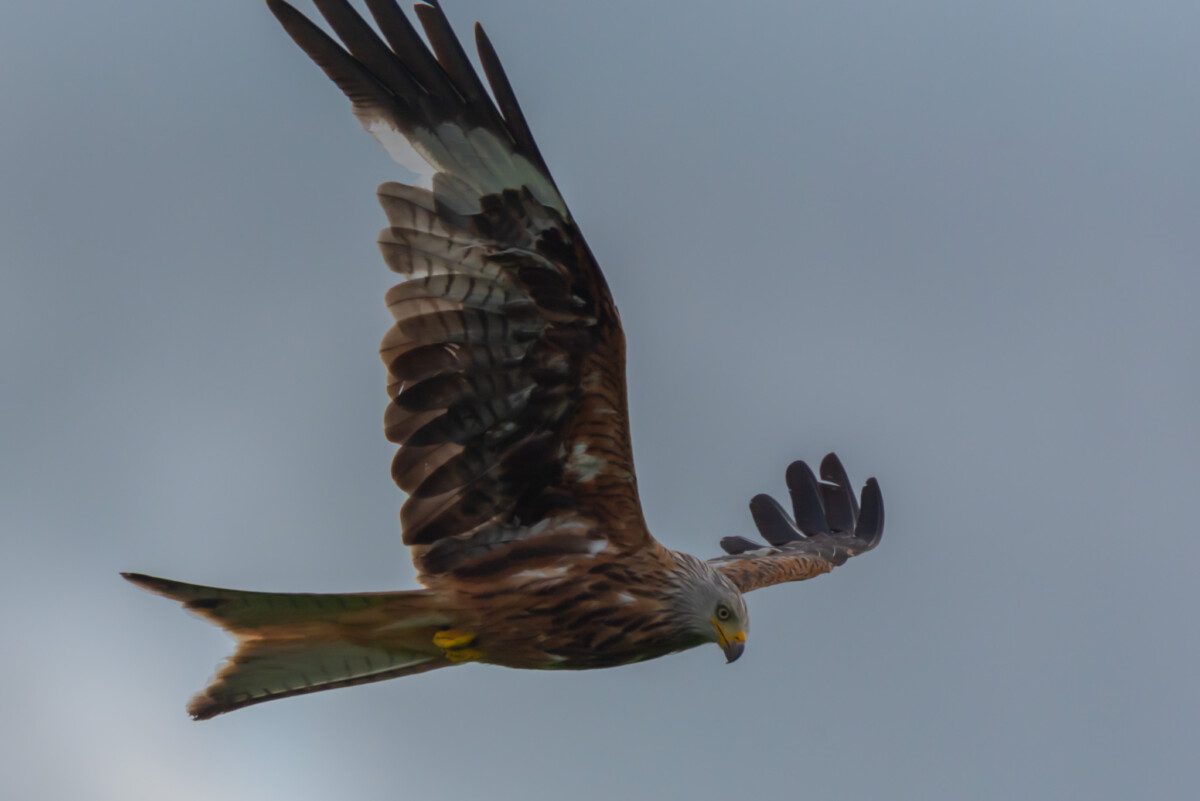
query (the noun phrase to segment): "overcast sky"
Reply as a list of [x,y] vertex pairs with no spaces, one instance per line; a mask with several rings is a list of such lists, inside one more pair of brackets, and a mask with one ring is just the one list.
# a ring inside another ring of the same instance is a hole
[[626,323],[635,459],[648,521],[667,546],[714,556],[718,537],[753,531],[745,503],[756,492],[782,493],[787,462],[837,450],[856,482],[878,475],[889,514],[882,547],[819,580],[753,593],[747,655],[729,667],[715,646],[628,668],[561,675],[473,666],[258,706],[200,724],[183,707],[230,648],[224,634],[117,579],[122,568],[236,588],[345,592],[412,586],[413,572],[400,543],[377,344],[387,325],[375,185],[401,174],[354,120],[345,101],[256,1],[20,0],[0,8],[0,537],[5,656],[0,672],[0,784],[11,799],[594,799],[1192,799],[1200,795],[1200,659],[1197,498],[1200,487],[1200,5],[1187,2],[858,2],[445,0],[458,31],[482,19],[501,54],[547,160],[606,273]]

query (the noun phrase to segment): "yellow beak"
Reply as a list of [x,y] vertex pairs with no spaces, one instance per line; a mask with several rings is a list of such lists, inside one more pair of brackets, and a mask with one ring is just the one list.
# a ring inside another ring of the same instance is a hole
[[744,651],[747,636],[744,630],[728,633],[715,618],[711,621],[718,637],[718,641],[726,656],[727,663],[731,663],[738,659]]

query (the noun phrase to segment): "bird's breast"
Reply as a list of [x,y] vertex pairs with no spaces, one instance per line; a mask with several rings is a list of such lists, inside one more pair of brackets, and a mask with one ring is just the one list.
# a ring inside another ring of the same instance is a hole
[[589,575],[530,580],[501,593],[479,594],[465,602],[477,620],[478,637],[476,643],[484,662],[518,668],[549,669],[587,669],[624,665],[657,657],[699,644],[680,636],[677,618],[655,582],[622,581],[608,575]]

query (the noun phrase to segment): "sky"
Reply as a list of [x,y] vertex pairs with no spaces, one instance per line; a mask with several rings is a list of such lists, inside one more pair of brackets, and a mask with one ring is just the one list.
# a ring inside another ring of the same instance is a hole
[[413,586],[382,429],[386,270],[373,242],[383,220],[373,188],[402,174],[355,122],[344,99],[254,0],[194,2],[23,0],[0,7],[0,548],[0,592],[6,659],[0,661],[0,786],[22,799],[592,799],[1193,799],[1200,793],[1200,659],[1197,492],[1200,481],[1200,197],[1199,6],[1193,2],[860,2],[445,0],[458,31],[481,19],[500,53],[547,161],[606,274],[625,322],[635,458],[647,521],[667,546],[709,557],[721,536],[754,532],[745,504],[758,491],[781,495],[786,464],[837,450],[855,482],[878,476],[888,511],[882,546],[822,578],[752,593],[749,648],[734,666],[713,646],[626,668],[572,673],[521,672],[475,665],[258,706],[198,724],[183,709],[230,648],[223,633],[117,578],[130,569],[214,585],[283,591],[363,591]]

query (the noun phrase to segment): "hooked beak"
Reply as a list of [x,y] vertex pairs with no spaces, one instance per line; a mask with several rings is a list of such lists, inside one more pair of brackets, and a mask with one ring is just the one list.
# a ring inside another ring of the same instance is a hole
[[746,633],[744,630],[740,630],[730,635],[714,620],[713,625],[718,637],[718,641],[725,654],[728,663],[734,662],[741,656],[745,649]]

